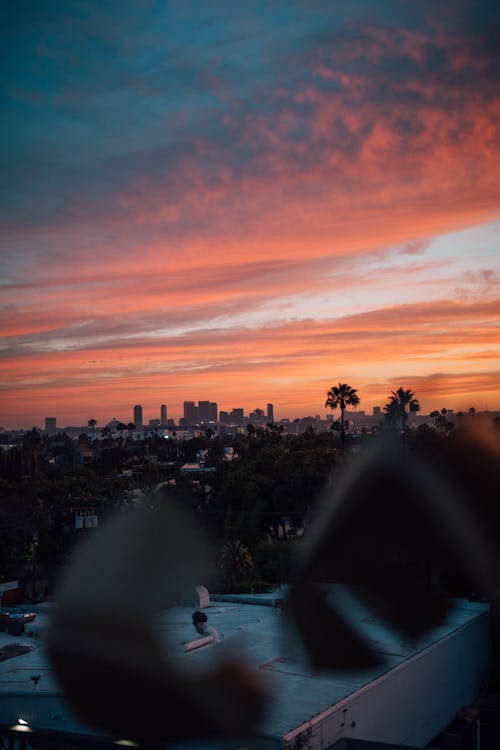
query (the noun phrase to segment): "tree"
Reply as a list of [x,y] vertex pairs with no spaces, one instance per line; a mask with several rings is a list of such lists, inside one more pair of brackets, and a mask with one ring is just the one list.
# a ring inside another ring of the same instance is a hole
[[125,430],[127,430],[127,425],[126,425],[122,422],[118,422],[115,427],[116,430],[120,433],[120,437],[122,437]]
[[91,429],[92,442],[94,442],[94,438],[95,428],[97,424],[98,423],[96,419],[92,418],[88,420],[88,425]]
[[132,432],[136,429],[136,427],[135,423],[129,422],[126,426],[126,428],[129,434],[129,438],[133,437],[132,436]]
[[219,555],[218,566],[223,574],[225,584],[231,586],[237,583],[246,577],[254,566],[252,556],[248,548],[239,540],[231,540],[224,543],[220,550]]
[[341,411],[341,438],[343,449],[345,444],[345,425],[344,414],[347,406],[356,406],[360,401],[356,389],[346,384],[339,383],[338,386],[331,387],[327,394],[327,399],[324,405],[334,410],[339,407]]
[[410,389],[406,390],[401,386],[397,391],[393,391],[389,397],[389,402],[384,408],[387,414],[398,414],[401,425],[401,433],[404,435],[407,429],[407,422],[409,413],[419,411],[420,407],[418,400],[414,398],[414,394]]
[[111,430],[108,426],[105,426],[102,430],[101,432],[101,436],[106,440],[110,440],[111,438],[112,433]]
[[448,420],[446,416],[448,412],[446,408],[443,408],[439,411],[435,410],[430,413],[430,416],[434,418],[434,422],[436,429],[441,433],[442,437],[446,437],[451,431],[454,427],[454,423]]

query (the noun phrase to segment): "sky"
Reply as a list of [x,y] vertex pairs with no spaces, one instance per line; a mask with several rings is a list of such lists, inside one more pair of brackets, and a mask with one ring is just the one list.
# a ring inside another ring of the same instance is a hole
[[225,410],[243,406],[247,412],[272,401],[276,418],[323,414],[329,387],[343,381],[358,389],[361,410],[384,405],[391,390],[411,387],[426,414],[433,408],[500,409],[500,137],[500,10],[497,2],[462,0],[413,3],[401,0],[352,0],[347,4],[316,0],[235,1],[72,0],[18,1],[2,6],[1,84],[2,90],[0,325],[0,424],[6,428],[43,424],[44,416],[56,416],[59,425],[86,424],[89,418],[131,420],[133,404],[143,404],[144,420],[159,417],[160,404],[167,404],[168,417],[181,417],[183,400],[212,400]]

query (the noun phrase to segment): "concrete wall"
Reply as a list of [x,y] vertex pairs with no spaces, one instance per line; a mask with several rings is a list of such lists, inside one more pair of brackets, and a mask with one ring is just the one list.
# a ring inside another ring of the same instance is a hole
[[457,710],[475,699],[491,663],[491,624],[489,614],[485,613],[417,654],[334,706],[285,736],[284,747],[288,750],[325,750],[343,737],[349,737],[389,743],[419,746],[425,745],[453,719]]

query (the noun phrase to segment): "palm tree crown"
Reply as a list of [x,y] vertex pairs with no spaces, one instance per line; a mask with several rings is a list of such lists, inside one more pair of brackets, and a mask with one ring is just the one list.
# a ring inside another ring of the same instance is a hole
[[96,419],[92,418],[88,420],[88,425],[91,429],[92,438],[92,442],[94,439],[94,434],[95,428],[97,424],[98,423]]
[[342,442],[345,442],[344,413],[347,406],[356,406],[360,401],[356,389],[345,383],[339,383],[338,386],[332,386],[327,393],[327,398],[325,405],[333,410],[339,407],[341,411],[341,434]]
[[385,411],[388,413],[398,413],[401,423],[402,432],[405,432],[407,420],[409,412],[415,412],[419,411],[420,407],[418,400],[414,398],[415,394],[409,389],[405,390],[402,386],[397,391],[393,391],[389,397],[389,402],[385,407]]

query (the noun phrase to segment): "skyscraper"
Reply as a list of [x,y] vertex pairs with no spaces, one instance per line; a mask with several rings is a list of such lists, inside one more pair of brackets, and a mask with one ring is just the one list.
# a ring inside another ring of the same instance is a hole
[[205,424],[218,422],[217,421],[218,406],[217,403],[206,400],[207,401],[199,401],[198,408],[198,419],[200,424]]
[[161,407],[160,423],[161,427],[166,427],[167,425],[167,408],[165,404],[162,404]]
[[135,405],[133,411],[133,421],[135,425],[138,430],[142,428],[143,424],[142,406],[140,405]]
[[198,405],[199,419],[200,424],[208,424],[210,420],[210,401],[202,401],[200,400]]
[[216,423],[218,420],[218,406],[216,402],[210,402],[210,422]]
[[230,417],[231,422],[239,426],[243,425],[244,421],[244,408],[233,408],[231,412]]
[[274,413],[273,404],[268,402],[267,407],[267,420],[270,422],[274,422]]
[[190,427],[198,424],[199,418],[199,409],[195,405],[194,401],[184,401],[184,418],[186,426]]

